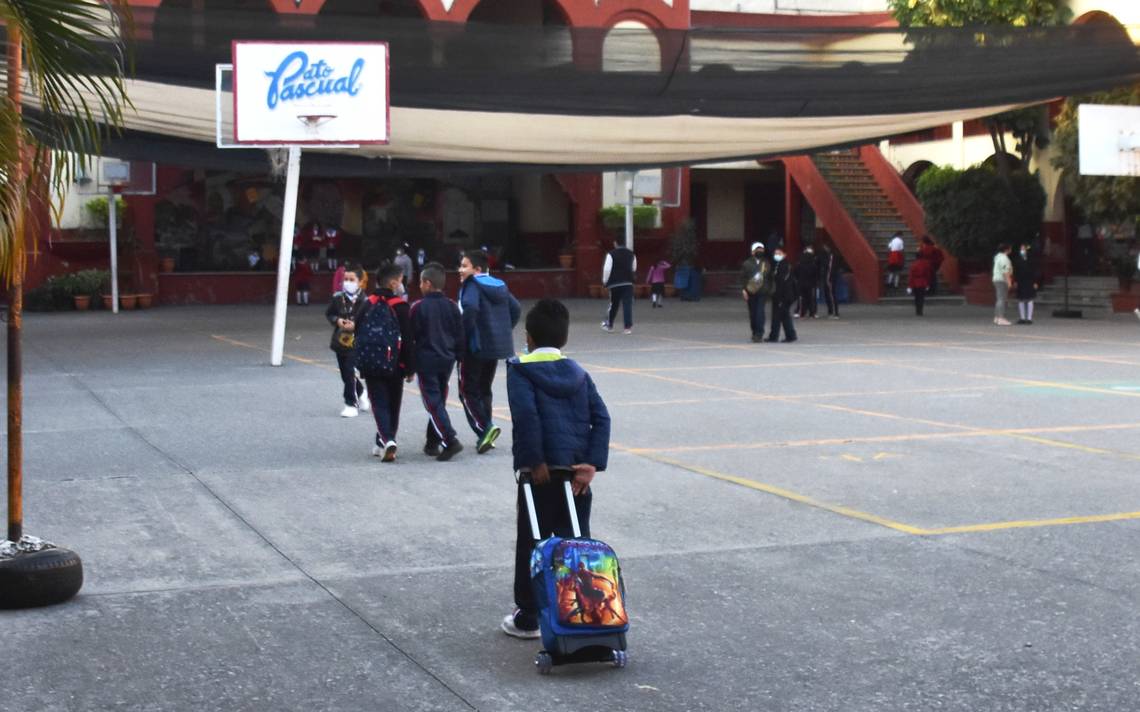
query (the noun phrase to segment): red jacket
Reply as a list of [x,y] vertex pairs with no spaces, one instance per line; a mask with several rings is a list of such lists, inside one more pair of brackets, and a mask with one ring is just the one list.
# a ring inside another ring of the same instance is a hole
[[933,276],[933,269],[930,260],[923,256],[921,256],[912,263],[909,273],[908,282],[908,287],[912,289],[926,289],[930,287]]

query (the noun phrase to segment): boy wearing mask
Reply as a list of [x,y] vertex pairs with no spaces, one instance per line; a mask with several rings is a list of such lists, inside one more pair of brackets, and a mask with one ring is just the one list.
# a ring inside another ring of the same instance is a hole
[[367,305],[367,300],[361,297],[360,290],[362,270],[357,265],[346,266],[341,290],[334,294],[326,311],[326,318],[334,328],[331,340],[330,347],[336,355],[338,366],[343,384],[344,407],[340,415],[347,418],[357,417],[359,410],[369,410],[369,401],[364,386],[356,375],[354,349],[355,327]]

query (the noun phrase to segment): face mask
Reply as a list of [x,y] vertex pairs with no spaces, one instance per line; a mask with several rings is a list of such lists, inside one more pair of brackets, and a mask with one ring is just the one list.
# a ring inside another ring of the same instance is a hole
[[781,254],[778,254],[773,257],[774,261],[778,263],[779,262],[783,261],[783,260],[785,256]]
[[353,281],[345,281],[343,284],[343,290],[347,295],[352,296],[358,292],[359,288],[359,282]]
[[398,296],[403,296],[406,294],[406,290],[402,282],[395,287],[394,294]]
[[1028,252],[1027,250],[1021,250],[1020,253],[1023,258],[1027,256]]

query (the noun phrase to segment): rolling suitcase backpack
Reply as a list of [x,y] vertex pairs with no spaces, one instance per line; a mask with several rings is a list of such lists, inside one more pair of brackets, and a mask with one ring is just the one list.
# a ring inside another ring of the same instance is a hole
[[619,668],[626,666],[626,634],[630,628],[624,602],[625,592],[619,562],[612,548],[601,541],[582,538],[569,479],[562,479],[574,538],[553,536],[542,541],[529,478],[524,476],[523,485],[531,528],[536,544],[531,556],[530,575],[539,608],[539,622],[543,647],[534,660],[539,674],[548,674],[553,666],[589,662],[608,662]]

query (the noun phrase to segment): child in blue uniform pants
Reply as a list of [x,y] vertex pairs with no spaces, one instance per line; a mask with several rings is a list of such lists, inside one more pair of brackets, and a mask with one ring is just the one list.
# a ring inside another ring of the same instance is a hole
[[[606,470],[611,422],[608,411],[590,376],[574,361],[563,356],[560,350],[568,340],[569,312],[558,300],[542,299],[526,314],[527,354],[507,362],[507,388],[513,427],[514,470],[531,475],[537,520],[542,535],[573,536],[561,480],[551,472],[570,477],[582,537],[590,537],[591,484],[596,472]],[[539,638],[538,609],[530,579],[530,556],[534,546],[522,484],[517,485],[517,531],[514,591],[516,609],[502,620],[501,630],[517,638]]]
[[388,264],[378,272],[378,291],[369,298],[373,309],[391,308],[394,312],[400,327],[401,341],[398,365],[395,373],[386,378],[367,378],[366,383],[370,396],[377,432],[372,454],[382,458],[384,462],[392,462],[396,459],[397,445],[397,436],[404,383],[411,382],[416,372],[415,345],[409,317],[409,306],[402,294],[402,270],[398,265]]
[[455,364],[464,356],[464,328],[458,306],[442,292],[446,277],[443,266],[434,262],[424,266],[420,276],[420,287],[424,297],[411,306],[411,325],[415,340],[418,384],[422,399],[429,416],[424,453],[443,461],[449,460],[463,449],[446,411],[449,381]]

